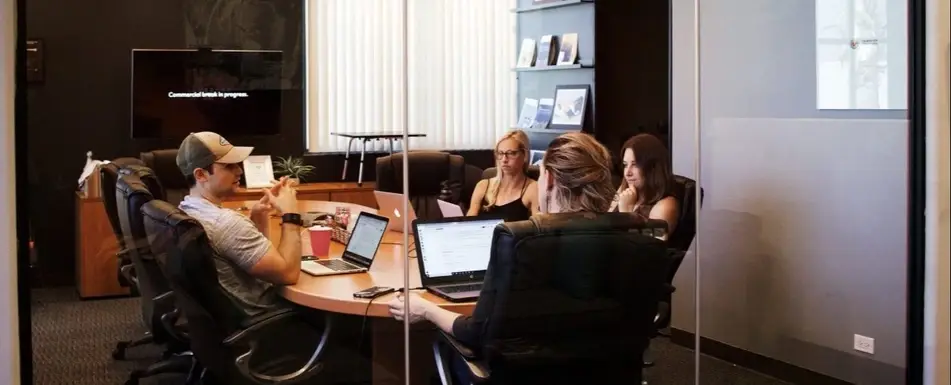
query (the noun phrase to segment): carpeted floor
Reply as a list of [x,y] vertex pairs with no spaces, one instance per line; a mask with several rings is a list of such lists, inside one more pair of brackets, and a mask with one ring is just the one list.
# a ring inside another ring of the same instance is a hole
[[[34,385],[115,385],[124,383],[130,371],[137,367],[145,367],[159,357],[160,350],[152,346],[143,346],[129,349],[126,361],[114,361],[110,355],[118,340],[127,340],[138,337],[144,332],[139,315],[139,298],[131,298],[80,301],[72,288],[38,289],[32,292],[32,328],[34,379]],[[693,351],[657,338],[652,348],[657,365],[646,370],[646,379],[650,385],[693,385]],[[704,355],[701,364],[704,385],[781,385],[786,383]],[[184,377],[173,375],[142,379],[141,385],[164,385],[181,384]]]

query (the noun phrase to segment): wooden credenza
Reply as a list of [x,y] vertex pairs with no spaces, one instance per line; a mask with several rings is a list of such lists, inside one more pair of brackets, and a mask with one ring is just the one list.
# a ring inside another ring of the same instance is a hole
[[[127,295],[130,289],[120,286],[118,279],[118,265],[117,254],[119,247],[100,197],[87,197],[78,191],[75,196],[76,222],[75,252],[76,264],[75,272],[78,293],[81,298],[94,298]],[[373,192],[376,183],[366,182],[360,187],[356,183],[330,182],[328,183],[308,183],[298,186],[298,200],[311,200],[345,202],[376,208],[376,202]],[[231,201],[240,201],[260,199],[263,195],[263,189],[242,189],[226,200]]]

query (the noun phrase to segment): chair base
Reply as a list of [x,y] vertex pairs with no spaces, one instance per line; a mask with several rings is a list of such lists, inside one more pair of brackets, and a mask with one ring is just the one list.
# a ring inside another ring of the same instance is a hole
[[137,385],[140,379],[160,374],[173,373],[188,373],[191,380],[192,373],[195,369],[196,361],[190,353],[178,355],[165,359],[159,361],[142,370],[134,370],[130,373],[129,378],[124,385]]
[[154,336],[150,333],[146,333],[146,335],[136,340],[130,341],[122,341],[118,342],[115,348],[111,354],[113,359],[118,360],[124,360],[126,357],[126,350],[130,348],[142,345],[154,343]]

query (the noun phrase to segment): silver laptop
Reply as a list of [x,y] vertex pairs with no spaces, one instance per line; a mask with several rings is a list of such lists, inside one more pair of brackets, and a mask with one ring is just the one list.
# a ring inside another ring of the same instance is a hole
[[459,205],[437,199],[437,203],[441,212],[443,217],[445,218],[460,217],[464,216],[462,209]]
[[497,218],[473,217],[453,217],[434,220],[417,220],[413,223],[417,248],[417,258],[422,286],[433,293],[452,302],[470,301],[478,298],[489,261],[494,230],[504,220]]
[[408,223],[412,223],[417,218],[414,210],[412,204],[408,204],[408,209],[406,213],[401,213],[403,206],[403,194],[394,193],[379,191],[373,191],[379,208],[378,212],[382,215],[386,216],[389,220],[388,231],[404,232],[403,216],[407,216]]
[[301,270],[309,274],[316,276],[334,275],[365,272],[369,270],[380,245],[388,223],[388,218],[382,216],[361,212],[358,216],[345,249],[341,258],[302,261]]

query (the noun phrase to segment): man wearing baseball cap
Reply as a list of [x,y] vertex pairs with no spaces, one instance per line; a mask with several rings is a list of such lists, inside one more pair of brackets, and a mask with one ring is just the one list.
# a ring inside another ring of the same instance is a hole
[[[214,259],[217,267],[219,284],[241,305],[249,317],[288,304],[277,294],[277,285],[291,285],[297,282],[300,273],[301,253],[300,231],[302,223],[297,207],[296,192],[284,178],[271,188],[264,191],[265,195],[251,209],[250,218],[234,210],[221,207],[222,200],[237,191],[242,172],[240,165],[250,154],[254,148],[233,146],[224,138],[213,132],[190,133],[179,146],[176,161],[191,189],[178,208],[201,223],[218,258]],[[272,209],[282,215],[280,244],[274,245],[268,240],[268,216]]]

